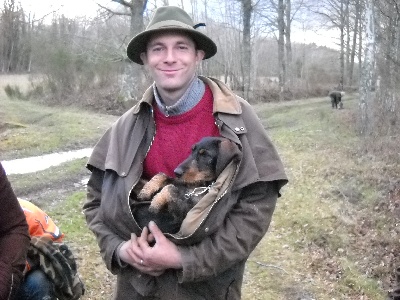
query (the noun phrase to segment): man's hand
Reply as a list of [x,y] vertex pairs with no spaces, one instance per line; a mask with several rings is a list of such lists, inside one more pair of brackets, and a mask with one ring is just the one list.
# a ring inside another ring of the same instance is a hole
[[[149,222],[149,228],[145,227],[144,228],[140,237],[138,237],[134,234],[131,235],[131,239],[122,245],[119,251],[119,256],[121,260],[129,264],[144,273],[154,276],[159,276],[167,269],[172,268],[179,269],[182,267],[181,262],[181,255],[176,245],[167,239],[154,222]],[[149,243],[154,243],[154,245],[150,247]]]
[[[140,249],[142,252],[142,258],[145,265],[151,267],[155,269],[161,269],[159,268],[167,269],[171,268],[178,269],[182,268],[181,255],[177,247],[174,243],[167,239],[155,223],[152,220],[149,224],[149,228],[145,227],[142,232],[141,236],[138,238],[138,242]],[[152,247],[148,244],[151,239],[154,239],[155,243]]]
[[147,267],[144,263],[143,256],[143,252],[140,248],[138,242],[138,237],[133,233],[130,240],[125,242],[121,247],[119,251],[119,256],[121,260],[127,263],[142,272],[148,274],[152,276],[160,276],[166,270],[164,269]]

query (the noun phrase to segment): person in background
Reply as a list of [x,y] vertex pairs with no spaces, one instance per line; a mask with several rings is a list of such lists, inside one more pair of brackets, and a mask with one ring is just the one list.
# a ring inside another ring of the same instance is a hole
[[78,299],[84,294],[85,288],[78,275],[75,260],[71,252],[63,242],[64,236],[52,219],[41,209],[31,202],[17,198],[13,191],[4,169],[0,162],[0,293],[0,300],[73,300]]
[[[282,187],[288,182],[280,157],[251,106],[247,102],[236,95],[222,81],[197,75],[197,66],[204,60],[216,55],[217,45],[197,28],[205,24],[196,24],[184,10],[173,6],[165,6],[157,9],[146,29],[131,39],[127,49],[127,55],[133,62],[144,66],[154,82],[144,94],[141,101],[121,117],[104,135],[95,146],[87,165],[91,173],[87,188],[87,200],[83,207],[88,225],[96,236],[102,256],[108,269],[118,276],[113,299],[180,299],[195,300],[204,299],[215,300],[224,299],[235,300],[241,298],[241,288],[246,260],[267,231]],[[164,234],[153,221],[144,225],[139,224],[136,217],[137,192],[142,182],[161,172],[173,177],[175,168],[190,154],[192,145],[207,136],[221,136],[229,139],[239,146],[241,154],[239,161],[226,167],[210,190],[199,202],[212,200],[193,222],[186,218],[177,234]]]
[[24,214],[14,193],[5,171],[1,163],[0,164],[0,246],[0,299],[13,299],[18,289],[23,277],[23,272],[25,267],[26,257],[30,241],[27,223]]
[[[27,257],[26,266],[24,279],[17,293],[16,299],[23,300],[39,300],[44,299],[49,300],[53,300],[57,299],[55,293],[54,283],[52,281],[41,268],[39,264],[33,262],[29,256]],[[25,215],[29,228],[29,233],[31,237],[43,237],[57,243],[63,243],[64,234],[60,231],[58,227],[50,217],[44,211],[34,204],[26,200],[18,199],[20,205]]]
[[84,285],[79,276],[75,259],[71,251],[64,242],[65,235],[60,230],[53,220],[49,217],[47,213],[30,201],[18,199],[20,205],[25,215],[29,228],[29,233],[31,237],[30,246],[28,250],[25,272],[25,276],[16,296],[17,300],[72,300],[79,299],[84,293],[85,289]]

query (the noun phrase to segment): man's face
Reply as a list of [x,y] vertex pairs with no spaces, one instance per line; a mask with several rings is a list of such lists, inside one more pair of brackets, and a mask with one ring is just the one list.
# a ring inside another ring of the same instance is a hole
[[142,60],[147,69],[154,80],[158,89],[162,96],[166,94],[169,95],[182,96],[188,87],[195,73],[197,64],[203,59],[205,53],[201,50],[197,50],[194,41],[186,35],[178,32],[167,32],[155,35],[149,40],[147,47],[147,52],[141,54]]

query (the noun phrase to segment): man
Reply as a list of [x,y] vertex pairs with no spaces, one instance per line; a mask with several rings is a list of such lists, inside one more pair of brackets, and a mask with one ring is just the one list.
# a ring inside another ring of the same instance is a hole
[[[144,65],[155,83],[147,90],[138,104],[122,116],[101,138],[94,149],[87,166],[92,173],[88,185],[87,201],[83,207],[89,227],[96,235],[106,267],[118,276],[113,299],[132,299],[239,299],[245,263],[249,255],[267,231],[280,189],[287,181],[280,158],[253,110],[247,102],[235,95],[221,81],[196,75],[196,69],[200,62],[216,54],[217,48],[214,42],[199,31],[188,14],[180,8],[168,6],[157,9],[146,30],[134,37],[130,42],[127,49],[128,56],[133,62]],[[142,228],[135,217],[137,204],[136,191],[140,189],[142,179],[147,180],[161,171],[172,177],[177,165],[190,154],[192,145],[205,136],[223,136],[238,144],[241,150],[241,158],[237,164],[228,165],[194,211],[189,212],[177,234],[163,234],[155,223],[151,222]]]
[[23,273],[25,266],[26,257],[30,240],[27,223],[23,212],[13,191],[2,165],[0,164],[0,203],[1,207],[0,212],[0,299],[13,299],[18,289],[23,277]]

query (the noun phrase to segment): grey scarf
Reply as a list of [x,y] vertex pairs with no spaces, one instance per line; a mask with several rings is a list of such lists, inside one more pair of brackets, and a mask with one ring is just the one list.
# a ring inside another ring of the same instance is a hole
[[191,82],[188,88],[181,98],[174,104],[170,106],[166,106],[163,101],[157,90],[156,84],[153,82],[153,91],[157,105],[161,112],[166,116],[173,116],[185,113],[194,107],[202,98],[204,94],[205,90],[205,86],[204,82],[200,80],[196,75]]

